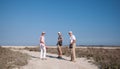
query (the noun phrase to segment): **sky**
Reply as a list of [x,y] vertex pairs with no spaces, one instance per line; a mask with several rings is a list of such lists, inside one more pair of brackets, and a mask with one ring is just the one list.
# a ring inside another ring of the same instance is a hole
[[39,38],[41,34],[42,31],[46,32],[45,38],[46,42],[46,45],[56,45],[58,36],[57,33],[57,32],[61,32],[63,37],[63,45],[68,45],[69,43],[69,37],[68,32],[71,31],[72,31],[75,36],[77,40],[77,45],[120,45],[120,0],[0,0],[0,45],[39,45]]

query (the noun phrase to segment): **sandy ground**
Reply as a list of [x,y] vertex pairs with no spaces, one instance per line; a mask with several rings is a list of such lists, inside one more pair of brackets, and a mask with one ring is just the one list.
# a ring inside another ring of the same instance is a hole
[[[106,46],[100,47],[91,47],[87,46],[89,47],[85,46],[78,46],[75,48],[96,48],[109,49],[120,49],[120,46],[107,47]],[[23,48],[27,47],[32,48],[37,47],[39,46],[3,46],[1,47],[8,48]],[[46,46],[49,48],[56,48],[56,46]],[[66,47],[68,46],[64,46],[62,47]]]
[[[72,62],[68,60],[70,60],[70,57],[63,56],[63,59],[58,59],[56,54],[51,54],[47,53],[47,60],[42,60],[39,58],[40,54],[40,52],[29,51],[25,50],[17,50],[19,49],[18,48],[23,48],[28,47],[33,48],[37,46],[2,46],[8,48],[12,48],[15,50],[20,51],[20,52],[29,54],[31,57],[29,61],[28,60],[28,64],[20,68],[21,69],[97,69],[99,68],[95,65],[89,62],[90,61],[92,60],[88,60],[85,58],[78,58],[77,57],[76,62]],[[92,47],[94,48],[98,48],[111,49],[119,49],[120,47]],[[86,47],[77,47],[80,48],[88,48]],[[55,46],[51,46],[53,48],[57,48]],[[17,49],[16,49],[14,48],[17,48]]]
[[[56,54],[48,54],[47,52],[47,60],[42,60],[39,58],[40,54],[40,52],[29,51],[25,50],[19,50],[19,48],[23,48],[28,47],[33,48],[37,46],[1,46],[7,48],[11,48],[11,49],[19,51],[23,53],[26,53],[31,56],[30,60],[28,60],[28,64],[24,66],[23,66],[19,69],[97,69],[99,68],[95,65],[89,62],[90,61],[92,60],[88,60],[85,58],[78,58],[77,57],[76,62],[72,62],[68,60],[70,60],[70,57],[63,56],[63,59],[58,59]],[[92,48],[96,48],[111,49],[119,49],[120,47],[94,47]],[[56,48],[56,46],[50,46],[48,47]],[[76,47],[79,48],[89,48],[87,47]]]
[[68,60],[70,60],[70,57],[67,57],[63,56],[63,59],[59,59],[58,60],[57,55],[53,54],[48,54],[47,52],[47,60],[42,60],[39,58],[40,54],[40,52],[32,52],[24,50],[21,50],[22,53],[26,53],[30,55],[31,57],[31,58],[28,62],[28,64],[20,68],[21,69],[98,69],[96,65],[93,64],[88,62],[88,61],[90,61],[85,58],[78,58],[77,57],[76,62],[72,62]]

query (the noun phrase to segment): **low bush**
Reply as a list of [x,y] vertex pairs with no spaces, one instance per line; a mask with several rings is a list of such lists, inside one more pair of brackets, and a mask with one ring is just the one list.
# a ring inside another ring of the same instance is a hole
[[24,54],[17,51],[13,51],[7,48],[4,48],[0,47],[0,69],[6,69],[19,68],[19,67],[27,64],[28,62],[27,61],[29,57],[27,54]]

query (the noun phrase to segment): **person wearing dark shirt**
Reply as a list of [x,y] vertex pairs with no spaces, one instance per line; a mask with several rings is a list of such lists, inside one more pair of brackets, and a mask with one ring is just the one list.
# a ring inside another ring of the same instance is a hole
[[58,58],[62,58],[62,42],[63,40],[61,32],[58,32],[58,37],[57,46],[58,54]]

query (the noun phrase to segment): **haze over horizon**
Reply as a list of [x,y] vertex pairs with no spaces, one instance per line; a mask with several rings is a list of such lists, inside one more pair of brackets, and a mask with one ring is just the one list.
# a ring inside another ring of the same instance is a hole
[[0,0],[0,45],[38,45],[39,43],[39,38],[41,34],[42,30],[46,32],[45,40],[46,38],[46,44],[49,45],[56,45],[58,34],[57,36],[57,32],[62,32],[63,38],[64,38],[63,43],[63,45],[68,45],[69,43],[69,37],[68,33],[69,31],[73,31],[73,34],[76,36],[77,40],[77,45],[120,45],[120,0]]

